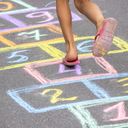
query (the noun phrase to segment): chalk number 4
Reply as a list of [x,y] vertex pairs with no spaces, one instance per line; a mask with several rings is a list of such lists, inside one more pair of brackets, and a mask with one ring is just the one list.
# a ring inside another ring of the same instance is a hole
[[[62,95],[63,91],[60,89],[47,89],[45,90],[40,94],[44,96],[45,95],[46,96],[50,96],[50,101],[53,105],[54,104],[61,101],[73,101],[77,99],[79,97],[73,96],[74,97],[65,98],[59,97]],[[51,93],[49,92],[54,92],[53,95],[48,95],[48,93]]]

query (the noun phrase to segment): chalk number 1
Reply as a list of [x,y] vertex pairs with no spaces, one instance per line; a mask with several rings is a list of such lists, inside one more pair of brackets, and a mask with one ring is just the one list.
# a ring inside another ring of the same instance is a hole
[[108,113],[114,110],[117,110],[117,114],[115,118],[110,119],[110,121],[115,121],[128,120],[128,116],[127,118],[125,108],[125,103],[123,102],[121,102],[119,103],[104,110],[104,112]]

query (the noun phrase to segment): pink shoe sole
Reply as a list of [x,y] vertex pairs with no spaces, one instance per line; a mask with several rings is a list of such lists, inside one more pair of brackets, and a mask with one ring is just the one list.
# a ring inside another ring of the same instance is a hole
[[101,28],[97,33],[95,39],[92,52],[94,56],[99,57],[106,55],[109,50],[110,50],[112,43],[114,35],[117,25],[117,20],[113,18],[107,18],[109,19],[105,19],[103,24]]
[[77,57],[76,59],[72,61],[68,61],[64,58],[63,60],[63,64],[67,66],[74,66],[81,63],[80,62]]

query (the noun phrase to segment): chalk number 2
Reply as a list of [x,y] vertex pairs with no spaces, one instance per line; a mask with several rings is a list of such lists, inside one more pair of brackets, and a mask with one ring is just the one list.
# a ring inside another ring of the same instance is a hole
[[[73,96],[74,97],[64,98],[60,97],[63,93],[64,92],[60,89],[48,89],[44,90],[41,94],[41,95],[50,96],[50,101],[53,105],[54,104],[61,101],[73,101],[77,99],[79,97]],[[54,93],[53,95],[49,95],[47,94],[51,92],[55,92]]]

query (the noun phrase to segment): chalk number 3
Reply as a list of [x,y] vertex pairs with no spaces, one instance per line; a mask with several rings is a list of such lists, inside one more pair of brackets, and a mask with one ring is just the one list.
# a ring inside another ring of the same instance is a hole
[[[73,96],[74,97],[65,98],[59,97],[62,95],[63,91],[60,89],[48,89],[44,90],[41,94],[41,95],[50,96],[50,101],[53,105],[54,104],[61,101],[73,101],[77,99],[79,97]],[[50,95],[47,94],[51,92],[54,92],[54,94]]]

